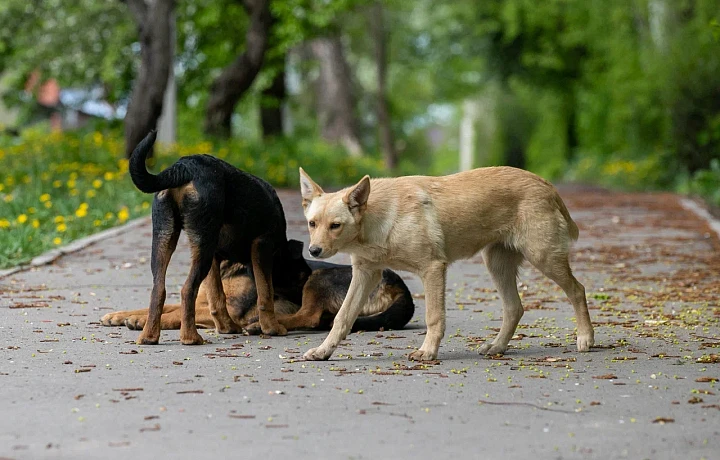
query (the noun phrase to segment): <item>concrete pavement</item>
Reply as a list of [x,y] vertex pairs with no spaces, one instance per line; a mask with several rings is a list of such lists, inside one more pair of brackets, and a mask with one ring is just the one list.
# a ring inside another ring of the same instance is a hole
[[[467,458],[720,459],[720,356],[720,241],[707,222],[671,194],[625,194],[571,187],[561,191],[581,232],[571,263],[578,279],[585,284],[596,330],[596,347],[586,355],[575,352],[573,309],[558,288],[530,267],[523,270],[520,281],[526,314],[506,356],[495,359],[478,356],[475,349],[499,329],[502,307],[479,257],[451,266],[447,295],[448,327],[438,363],[427,365],[407,362],[406,354],[422,343],[424,309],[421,284],[413,275],[404,276],[417,301],[416,318],[405,331],[352,334],[329,362],[302,362],[301,353],[322,341],[327,333],[293,333],[287,337],[267,339],[200,331],[211,343],[193,348],[180,345],[178,331],[163,331],[160,346],[136,346],[137,331],[100,326],[99,317],[111,310],[146,307],[151,287],[149,261],[150,221],[43,266],[0,279],[0,457],[16,459],[239,458],[250,456],[300,459]],[[284,190],[281,194],[288,219],[290,236],[308,241],[298,193]],[[173,257],[168,276],[169,301],[177,300],[190,255],[183,243]]]

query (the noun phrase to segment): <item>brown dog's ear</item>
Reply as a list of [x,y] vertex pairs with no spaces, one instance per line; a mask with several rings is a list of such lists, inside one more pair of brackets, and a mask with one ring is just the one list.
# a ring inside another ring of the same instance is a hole
[[300,177],[301,195],[303,199],[303,207],[307,207],[313,199],[324,194],[323,189],[311,179],[309,175],[300,167],[299,169]]
[[370,178],[367,174],[353,187],[349,190],[343,198],[343,200],[348,206],[351,211],[362,211],[367,202],[370,192]]

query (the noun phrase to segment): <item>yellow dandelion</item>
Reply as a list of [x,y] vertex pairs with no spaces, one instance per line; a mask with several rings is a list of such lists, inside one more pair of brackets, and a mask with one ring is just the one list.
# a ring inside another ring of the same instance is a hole
[[6,219],[0,219],[0,228],[6,228],[10,227],[10,222]]
[[73,190],[72,188],[69,192],[69,194],[72,196],[76,196],[80,193],[79,192],[78,190],[73,188]]
[[59,232],[65,232],[67,229],[67,227],[65,223],[61,223],[57,225],[56,230]]
[[47,172],[43,172],[40,176],[41,180],[45,181],[49,180],[50,176],[51,175]]
[[105,180],[107,181],[111,181],[115,178],[115,174],[113,172],[107,171],[109,172],[105,172],[104,177]]
[[31,181],[31,180],[30,176],[27,175],[22,178],[22,182],[25,184],[29,184]]
[[122,222],[126,221],[128,219],[129,215],[128,209],[127,207],[123,207],[118,213],[118,220],[120,220]]
[[40,196],[39,200],[44,203],[45,202],[49,201],[51,197],[50,196],[48,193],[45,193]]
[[87,198],[92,198],[96,196],[96,191],[91,189],[92,190],[88,190],[85,195],[86,195]]
[[12,195],[7,195],[4,197],[4,201],[7,203],[12,202],[14,198]]
[[73,179],[71,179],[66,182],[66,183],[67,188],[74,189],[76,185],[76,181]]
[[40,225],[40,223],[38,219],[34,219],[32,222],[32,227],[38,229]]
[[20,214],[16,219],[18,223],[23,224],[28,220],[28,218],[26,214]]
[[53,222],[57,224],[60,223],[64,222],[65,220],[64,216],[60,215],[57,215],[53,220]]
[[52,184],[54,188],[58,188],[62,186],[62,181],[58,180],[54,180]]
[[146,202],[143,202],[141,206],[144,210],[149,208],[150,206],[149,202],[145,201]]
[[100,226],[102,223],[102,221],[98,219],[96,219],[95,221],[94,219],[93,225],[96,227]]
[[48,209],[52,207],[52,205],[53,205],[51,201],[48,201],[44,202],[44,207]]
[[75,215],[80,218],[85,217],[87,214],[87,208],[81,208],[83,207],[79,208],[75,211]]
[[77,172],[72,172],[69,177],[70,177],[71,180],[75,180],[79,177],[78,176]]
[[15,181],[14,177],[10,176],[5,179],[5,184],[10,187],[11,185],[12,187],[15,183]]
[[3,191],[4,189],[4,184],[0,183],[0,191]]
[[58,237],[56,237],[51,241],[56,245],[60,245],[62,243],[62,239]]
[[27,211],[28,211],[29,214],[33,214],[36,213],[37,209],[34,207],[29,207]]
[[107,212],[109,213],[106,213],[104,217],[105,217],[105,220],[109,220],[113,218],[114,216],[115,215],[111,212]]
[[93,187],[97,189],[101,187],[103,185],[103,181],[99,179],[95,179],[92,183]]

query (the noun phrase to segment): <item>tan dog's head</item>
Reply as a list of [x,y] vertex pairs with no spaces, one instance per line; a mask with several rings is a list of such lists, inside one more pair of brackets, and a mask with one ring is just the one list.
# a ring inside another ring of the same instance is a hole
[[370,192],[370,178],[366,175],[355,186],[333,193],[326,193],[300,167],[300,181],[304,212],[307,221],[310,234],[310,242],[309,251],[312,256],[318,258],[328,258],[343,250],[349,244],[357,240],[360,230],[360,226]]

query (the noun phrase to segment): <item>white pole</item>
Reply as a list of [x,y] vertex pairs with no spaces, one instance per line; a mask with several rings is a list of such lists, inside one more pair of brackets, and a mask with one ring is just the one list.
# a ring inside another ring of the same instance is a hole
[[459,142],[460,166],[460,171],[466,171],[473,168],[473,162],[475,154],[476,135],[475,128],[475,123],[477,119],[479,110],[479,105],[477,101],[471,99],[467,99],[463,102],[462,111],[462,117],[460,125]]

